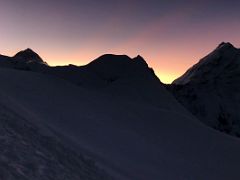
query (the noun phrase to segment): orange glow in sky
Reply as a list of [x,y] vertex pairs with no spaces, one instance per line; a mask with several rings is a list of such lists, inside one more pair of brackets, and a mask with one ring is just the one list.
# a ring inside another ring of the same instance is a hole
[[196,2],[175,0],[171,1],[141,0],[143,1],[129,0],[114,1],[105,0],[101,1],[93,0],[89,1],[81,0],[43,0],[39,1],[25,0],[9,0],[7,1],[0,1],[0,54],[12,56],[19,51],[27,48],[31,48],[36,52],[50,65],[65,65],[69,64],[84,65],[104,54],[125,54],[131,57],[141,55],[153,69],[162,82],[169,83],[181,75],[189,68],[214,49],[223,41],[230,42],[237,47],[240,47],[240,23],[239,25],[240,12],[238,8],[240,5],[240,1],[221,1],[217,0],[209,1],[204,0]]
[[[156,54],[150,51],[151,52],[140,53],[141,50],[137,51],[128,47],[126,51],[128,51],[128,55],[133,58],[139,54],[144,57],[149,66],[153,68],[156,74],[162,82],[166,83],[170,83],[174,80],[180,76],[189,68],[196,63],[203,57],[212,51],[219,43],[200,44],[196,44],[192,43],[192,47],[188,46],[185,47],[180,44],[175,45],[171,45],[170,48],[166,47],[158,50]],[[103,48],[97,48],[102,46],[96,44],[97,47],[91,48],[89,47],[76,49],[75,51],[54,50],[37,48],[32,50],[37,52],[48,64],[52,66],[73,64],[78,65],[83,65],[87,64],[98,57],[104,54],[110,53],[117,54],[126,54],[124,49],[110,49],[106,50]],[[2,54],[12,56],[22,49],[14,49],[7,51],[2,51]]]

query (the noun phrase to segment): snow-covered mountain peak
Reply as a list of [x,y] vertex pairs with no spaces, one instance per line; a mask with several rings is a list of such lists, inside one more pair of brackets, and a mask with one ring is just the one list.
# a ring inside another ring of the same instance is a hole
[[205,83],[213,81],[223,78],[223,76],[230,76],[229,73],[233,73],[240,72],[240,50],[236,48],[230,43],[225,43],[223,42],[213,51],[210,54],[203,58],[196,64],[192,67],[184,74],[179,78],[174,81],[173,84],[182,84],[195,83],[193,84],[200,83]]
[[222,49],[235,48],[230,42],[223,42],[219,44],[217,48],[218,49]]
[[21,51],[16,54],[13,58],[17,59],[18,60],[23,61],[27,63],[37,63],[46,64],[40,56],[35,52],[32,49],[28,48],[26,49]]
[[228,54],[228,56],[232,54],[237,51],[239,50],[230,43],[228,42],[223,42],[219,44],[215,50],[211,53],[208,55],[221,54]]
[[232,135],[240,137],[240,117],[239,110],[240,106],[239,102],[240,96],[240,84],[239,86],[240,78],[240,49],[235,48],[231,43],[221,43],[214,51],[202,59],[182,76],[173,82],[172,89],[175,96],[180,102],[203,122],[208,125],[216,129]]

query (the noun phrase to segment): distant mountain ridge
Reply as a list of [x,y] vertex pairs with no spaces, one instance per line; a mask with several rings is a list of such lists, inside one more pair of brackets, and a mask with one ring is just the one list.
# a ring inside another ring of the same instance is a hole
[[[84,66],[79,66],[71,65],[50,67],[39,55],[32,50],[28,48],[28,49],[18,52],[15,56],[11,57],[0,55],[0,67],[4,67],[17,69],[24,70],[30,70],[35,72],[39,72],[52,74],[57,75],[70,81],[84,86],[89,87],[93,86],[94,88],[98,87],[105,86],[104,83],[107,83],[107,81],[113,81],[119,78],[128,76],[130,78],[134,76],[149,76],[149,74],[157,79],[158,79],[155,75],[153,69],[149,68],[145,60],[139,55],[132,59],[125,55],[119,55],[107,54],[103,55]],[[84,82],[85,80],[87,81],[92,78],[95,80],[102,81],[95,84],[94,83],[90,84],[90,82]]]
[[[159,106],[161,103],[161,99],[171,98],[173,97],[164,97],[161,92],[165,90],[164,85],[155,74],[152,68],[150,68],[144,59],[139,55],[134,58],[131,58],[125,55],[119,55],[107,54],[103,55],[84,66],[78,66],[72,65],[51,67],[41,59],[39,55],[30,49],[18,52],[14,57],[0,57],[0,67],[29,71],[46,74],[59,77],[77,85],[81,87],[86,88],[92,91],[96,91],[122,98],[129,98],[134,101],[143,102],[147,102],[153,105]],[[22,60],[25,56],[26,60]],[[169,103],[169,108],[172,108]]]

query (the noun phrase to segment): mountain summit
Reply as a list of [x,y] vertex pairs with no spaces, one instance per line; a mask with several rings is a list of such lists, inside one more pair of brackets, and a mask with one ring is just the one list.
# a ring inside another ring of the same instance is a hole
[[172,85],[171,85],[173,93],[178,100],[199,119],[208,125],[216,129],[235,136],[240,136],[240,84],[239,86],[240,78],[240,50],[236,48],[230,43],[221,43],[214,51],[202,59],[182,76],[174,81]]
[[217,48],[217,49],[224,48],[236,48],[229,42],[223,42],[219,44]]
[[33,49],[27,48],[29,49],[26,49],[17,53],[15,56],[13,56],[14,59],[19,60],[26,63],[42,63],[46,64],[45,63],[39,55],[32,50]]
[[191,82],[192,83],[206,83],[212,81],[218,81],[218,80],[223,78],[227,78],[227,76],[237,73],[236,71],[240,71],[240,50],[236,48],[230,43],[225,43],[223,42],[212,52],[210,54],[203,58],[195,65],[191,68],[183,75],[179,78],[174,81],[173,84],[186,84]]
[[[150,71],[150,69],[148,65],[144,59],[140,56],[138,56],[132,59],[126,55],[120,55],[106,54],[102,56],[101,56],[93,61],[87,65],[86,65],[89,70],[97,74],[101,77],[105,79],[118,79],[122,77],[128,77],[128,78],[136,76],[143,76],[141,75],[148,76]],[[150,73],[151,77],[154,74]]]

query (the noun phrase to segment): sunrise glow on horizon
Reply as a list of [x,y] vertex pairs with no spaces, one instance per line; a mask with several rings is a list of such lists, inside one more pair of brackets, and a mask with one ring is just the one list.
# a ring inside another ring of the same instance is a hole
[[0,0],[0,20],[1,24],[0,31],[1,42],[0,47],[0,54],[12,56],[19,51],[29,47],[36,52],[50,65],[66,65],[71,64],[80,65],[84,65],[104,54],[125,54],[131,57],[141,55],[153,69],[162,82],[166,83],[170,83],[185,72],[189,68],[214,49],[221,41],[230,42],[236,47],[240,47],[239,32],[240,34],[240,25],[239,21],[240,13],[238,9],[240,1],[201,1],[197,2],[185,1],[157,1],[155,0],[145,1],[127,0],[116,1],[105,0],[101,1],[93,0],[66,0],[50,1],[44,0],[40,1],[20,0]]

